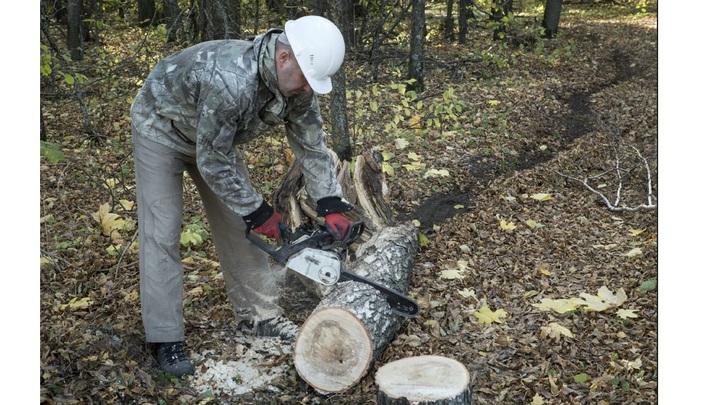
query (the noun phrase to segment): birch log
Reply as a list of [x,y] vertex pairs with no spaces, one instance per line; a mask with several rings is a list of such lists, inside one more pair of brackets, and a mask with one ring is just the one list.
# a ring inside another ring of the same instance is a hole
[[377,405],[472,405],[472,395],[469,372],[463,364],[447,357],[429,355],[405,358],[386,364],[379,368],[375,376],[375,382],[378,388]]
[[[406,318],[392,312],[384,296],[368,284],[351,281],[337,284],[329,291],[300,328],[294,350],[294,363],[299,375],[320,393],[341,393],[355,386],[365,375],[374,361],[382,355]],[[417,231],[414,225],[406,223],[395,227],[383,228],[356,251],[357,260],[348,265],[347,270],[363,276],[402,293],[407,293],[413,264],[418,248]]]

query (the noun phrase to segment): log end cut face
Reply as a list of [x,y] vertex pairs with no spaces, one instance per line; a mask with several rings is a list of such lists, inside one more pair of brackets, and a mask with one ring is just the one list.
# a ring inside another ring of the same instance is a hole
[[342,392],[353,386],[364,376],[371,361],[373,351],[372,338],[361,321],[352,313],[342,308],[327,307],[319,310],[309,317],[301,329],[295,347],[295,367],[301,377],[318,391],[330,393]]
[[466,397],[470,388],[470,376],[466,367],[458,361],[446,357],[429,355],[405,358],[387,364],[379,368],[374,379],[380,391],[388,398],[405,398],[412,403],[424,403],[432,401],[444,400],[461,397]]

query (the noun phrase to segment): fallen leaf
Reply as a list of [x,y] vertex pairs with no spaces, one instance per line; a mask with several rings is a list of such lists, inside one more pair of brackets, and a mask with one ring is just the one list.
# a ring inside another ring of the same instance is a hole
[[446,270],[442,270],[440,276],[441,279],[446,279],[450,280],[455,279],[462,279],[465,277],[460,270],[456,269],[448,269]]
[[563,336],[573,338],[574,336],[570,330],[559,324],[552,321],[550,324],[541,328],[541,336],[556,340],[558,340]]
[[510,232],[514,231],[516,229],[516,225],[512,222],[506,222],[506,220],[502,219],[500,221],[500,227],[503,231]]
[[642,254],[642,249],[637,247],[635,248],[634,248],[627,253],[626,252],[625,256],[630,257],[634,257]]
[[524,222],[532,229],[535,229],[544,227],[544,225],[535,221],[531,219],[529,219]]
[[637,310],[631,309],[619,309],[616,311],[616,315],[620,318],[624,320],[625,320],[629,318],[636,318],[639,316],[634,312]]
[[91,298],[87,297],[81,298],[79,299],[76,297],[71,299],[69,303],[61,305],[60,308],[61,311],[68,309],[72,310],[85,309],[89,308],[95,302]]
[[394,168],[387,162],[383,161],[382,164],[382,169],[383,173],[388,174],[386,175],[393,176],[394,174]]
[[644,232],[645,232],[646,228],[644,228],[640,230],[630,230],[630,235],[634,237],[637,236],[638,236]]
[[581,373],[579,374],[578,374],[573,377],[575,382],[581,383],[586,382],[589,378],[589,376],[585,373]]
[[92,218],[99,223],[104,235],[114,238],[118,237],[120,235],[113,235],[113,232],[118,232],[126,227],[126,221],[122,219],[119,215],[110,212],[110,206],[108,202],[99,207],[97,212],[92,213]]
[[474,289],[464,288],[463,290],[459,290],[458,292],[462,297],[469,298],[471,297],[477,300],[476,294]]
[[533,398],[531,405],[544,405],[544,400],[540,395],[536,393]]
[[481,324],[504,323],[503,318],[507,317],[507,312],[502,309],[499,309],[493,312],[489,307],[483,306],[474,312],[473,314]]
[[586,293],[581,293],[580,296],[586,302],[582,305],[586,306],[585,311],[603,311],[611,308],[620,306],[627,300],[627,296],[621,287],[615,295],[605,286],[603,286],[598,290],[598,294],[594,296]]
[[410,142],[403,138],[396,138],[395,141],[395,145],[397,149],[402,149],[406,148],[409,144],[409,143]]
[[649,279],[651,280],[644,281],[638,288],[638,290],[646,292],[653,291],[657,288],[657,280],[655,279]]
[[448,170],[443,169],[439,170],[435,169],[430,169],[426,171],[426,172],[423,176],[423,178],[434,177],[447,177],[450,175],[448,171]]
[[551,299],[543,298],[539,304],[531,304],[535,307],[541,310],[546,311],[554,311],[561,314],[573,311],[586,302],[578,298],[562,299]]
[[537,193],[530,196],[532,198],[539,201],[547,201],[553,198],[551,194],[545,193]]

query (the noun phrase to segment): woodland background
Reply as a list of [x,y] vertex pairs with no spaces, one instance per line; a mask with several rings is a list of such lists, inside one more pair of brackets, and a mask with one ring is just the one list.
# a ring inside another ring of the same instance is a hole
[[[627,210],[658,203],[658,4],[653,1],[563,1],[557,32],[544,25],[546,1],[457,1],[448,19],[448,1],[354,1],[353,43],[333,95],[323,99],[331,144],[342,157],[373,149],[382,155],[393,207],[399,221],[416,221],[422,245],[411,293],[424,307],[423,315],[408,322],[380,362],[430,352],[462,360],[472,372],[475,399],[487,403],[654,403],[658,401],[658,209]],[[41,270],[36,285],[40,285],[40,403],[373,403],[372,371],[354,391],[328,398],[311,391],[288,366],[283,377],[247,396],[196,390],[196,385],[161,374],[145,352],[139,315],[132,160],[127,109],[148,71],[164,56],[202,39],[251,36],[306,11],[322,9],[322,2],[200,1],[67,1],[41,1],[40,14],[40,162],[39,202]],[[200,205],[188,181],[187,208],[182,249],[187,261],[186,317],[189,348],[196,354],[211,348],[229,357],[235,342],[228,323],[231,318]],[[258,141],[251,158],[256,187],[269,197],[290,162],[279,132]],[[564,299],[603,295],[603,286],[611,292],[609,307],[593,311],[586,305],[559,312],[550,307]],[[342,26],[349,2],[327,2],[325,12]],[[412,41],[413,26],[425,28],[420,45]],[[422,55],[422,65],[411,65],[411,54]],[[226,20],[212,19],[230,11],[240,13]],[[621,182],[622,204],[612,204]],[[153,3],[157,14],[138,7]],[[217,8],[241,2],[241,7]]]

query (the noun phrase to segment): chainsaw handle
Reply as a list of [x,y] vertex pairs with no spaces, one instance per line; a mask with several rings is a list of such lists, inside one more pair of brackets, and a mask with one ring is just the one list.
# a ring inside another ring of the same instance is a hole
[[[363,221],[358,221],[351,224],[346,235],[344,239],[336,241],[329,245],[323,246],[323,249],[333,249],[339,247],[347,247],[358,239],[359,239],[365,229],[365,225]],[[326,230],[327,234],[331,237],[330,233]]]
[[313,233],[305,228],[297,230],[294,234],[285,224],[280,224],[280,233],[284,241],[283,246],[277,247],[265,241],[261,236],[254,232],[248,227],[246,229],[246,236],[251,242],[269,255],[281,264],[285,265],[291,256],[308,247],[317,248],[324,250],[329,250],[341,247],[346,247],[357,240],[361,235],[365,228],[364,221],[358,221],[351,225],[345,238],[336,242],[330,233],[324,226],[320,226],[321,232]]
[[[279,262],[285,264],[291,255],[295,253],[295,249],[291,249],[291,246],[286,243],[278,248],[267,242],[259,235],[251,230],[250,227],[246,227],[246,236],[248,240]],[[280,223],[279,228],[280,235],[287,241],[290,230],[286,225]]]

